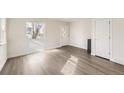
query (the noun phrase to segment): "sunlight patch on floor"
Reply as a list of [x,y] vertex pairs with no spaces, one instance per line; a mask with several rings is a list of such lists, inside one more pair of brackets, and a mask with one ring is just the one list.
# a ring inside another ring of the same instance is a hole
[[61,71],[64,75],[73,75],[76,69],[78,62],[78,58],[74,56],[70,55],[72,56],[69,58],[64,66]]
[[47,50],[46,52],[53,53],[58,53],[62,51],[63,50],[57,49],[49,49],[51,50]]

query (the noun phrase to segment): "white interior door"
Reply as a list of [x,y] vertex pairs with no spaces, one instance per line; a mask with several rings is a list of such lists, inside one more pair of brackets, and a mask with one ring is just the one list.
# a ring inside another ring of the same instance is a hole
[[104,19],[96,21],[96,30],[95,34],[96,42],[96,55],[101,57],[109,59],[110,53],[110,37],[109,39],[110,35],[110,28],[109,19]]
[[68,27],[65,25],[63,26],[61,26],[60,35],[60,46],[63,46],[68,45],[69,37]]

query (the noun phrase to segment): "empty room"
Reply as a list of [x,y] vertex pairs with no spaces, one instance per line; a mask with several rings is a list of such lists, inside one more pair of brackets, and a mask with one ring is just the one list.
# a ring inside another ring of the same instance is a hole
[[124,75],[124,30],[124,18],[1,18],[0,21],[0,74],[3,75]]
[[124,93],[124,54],[124,1],[122,0],[29,0],[2,0],[0,3],[0,67],[0,93],[64,93]]

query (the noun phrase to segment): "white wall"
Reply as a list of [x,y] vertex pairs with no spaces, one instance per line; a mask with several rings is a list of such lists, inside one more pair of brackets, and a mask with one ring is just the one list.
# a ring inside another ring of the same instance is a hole
[[24,31],[25,29],[25,20],[23,19],[7,19],[7,38],[8,42],[7,40],[8,44],[8,57],[12,57],[21,55],[28,51],[27,46],[28,48],[28,43],[27,42]]
[[3,67],[6,62],[7,58],[7,53],[6,55],[7,50],[6,52],[7,48],[6,50],[6,44],[1,46],[0,47],[0,71],[1,71]]
[[7,24],[7,28],[8,34],[7,32],[8,42],[8,57],[13,57],[27,54],[31,52],[31,50],[30,50],[28,45],[28,41],[25,34],[25,26],[26,22],[30,21],[28,22],[44,23],[46,26],[46,49],[48,49],[55,48],[60,46],[60,41],[59,41],[60,39],[59,34],[60,34],[59,30],[60,32],[60,27],[64,25],[70,26],[69,25],[69,24],[64,22],[58,21],[47,19],[41,19],[35,18],[31,19],[21,18],[10,18],[9,20],[8,18]]
[[116,19],[112,19],[112,40],[113,38],[112,43],[112,47],[113,45],[112,50],[112,57],[113,61],[117,62],[118,63],[124,64],[124,18],[119,18],[121,19],[114,18]]
[[[7,24],[8,48],[8,57],[12,57],[27,54],[25,53],[29,53],[30,49],[28,49],[28,43],[26,39],[25,32],[25,24],[27,21],[34,22],[45,23],[46,25],[46,37],[47,35],[46,42],[46,48],[48,49],[55,48],[60,46],[60,41],[59,43],[60,38],[59,33],[61,32],[59,32],[62,26],[65,25],[69,26],[69,24],[64,22],[47,19],[23,19],[17,18],[19,19],[9,19],[7,20]],[[94,30],[94,25],[92,19],[82,19],[79,21],[77,21],[70,23],[70,45],[86,49],[87,47],[87,39],[91,37],[91,30]],[[113,39],[112,46],[112,61],[118,62],[119,63],[124,64],[124,42],[123,44],[124,38],[124,19],[112,19],[112,35]],[[94,48],[93,45],[92,47]],[[92,34],[93,36],[93,33]]]
[[[112,36],[112,40],[111,45],[112,43],[111,49],[112,51],[110,60],[117,63],[124,64],[124,42],[123,44],[124,40],[124,19],[122,18],[116,19],[118,18],[115,18],[111,19],[111,25],[110,23],[111,27],[109,28],[113,31],[111,31],[112,35],[110,36]],[[98,19],[93,19],[92,22],[92,55],[95,55],[95,34],[94,36],[95,28],[95,20],[100,20]]]
[[70,45],[85,49],[87,49],[87,39],[90,38],[91,38],[92,23],[91,19],[82,19],[79,21],[77,21],[70,23]]
[[0,18],[0,71],[1,71],[3,67],[6,62],[7,58],[7,52],[6,45],[7,47],[6,36],[6,19],[2,18],[1,20]]

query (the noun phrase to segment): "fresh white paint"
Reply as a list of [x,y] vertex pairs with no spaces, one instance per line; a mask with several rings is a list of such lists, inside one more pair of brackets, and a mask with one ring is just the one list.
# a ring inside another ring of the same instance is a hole
[[46,41],[45,41],[46,43],[45,48],[47,49],[51,49],[55,48],[60,47],[60,26],[64,25],[69,26],[69,24],[65,22],[53,20],[47,19],[34,18],[30,19],[26,18],[10,18],[9,20],[8,18],[7,27],[8,31],[7,35],[8,39],[8,57],[11,58],[9,57],[14,57],[23,55],[28,54],[33,52],[35,51],[31,51],[33,50],[29,48],[29,43],[26,37],[25,32],[26,28],[25,27],[26,22],[41,23],[45,24],[46,30],[45,28],[46,34]]
[[52,18],[52,20],[56,20],[65,22],[69,22],[69,23],[82,20],[82,18]]
[[7,48],[6,50],[6,44],[2,45],[0,45],[0,71],[1,71],[7,59],[7,53],[6,55],[7,50],[6,52]]
[[7,48],[6,35],[6,19],[2,18],[0,20],[0,72],[3,67],[7,59],[7,52],[6,54],[7,51],[6,46]]
[[[119,63],[124,65],[124,42],[123,44],[124,38],[124,20],[123,18],[117,19],[119,18],[112,18],[114,19],[110,19],[110,60],[113,62]],[[93,19],[92,22],[92,35],[91,33],[92,37],[91,35],[92,39],[92,55],[95,55],[95,50],[96,52],[95,47],[95,32],[94,34],[95,30],[95,25],[96,27],[95,21],[97,20],[101,20],[99,19]]]
[[112,19],[112,59],[111,60],[118,63],[123,64],[124,64],[124,18],[116,18]]
[[109,59],[110,57],[110,37],[109,39],[110,35],[110,28],[109,19],[102,19],[100,20],[96,20],[96,26],[95,37],[96,51],[96,55],[101,57]]
[[[94,20],[100,20],[98,19],[83,19],[67,22],[60,21],[56,20],[44,19],[23,19],[17,18],[19,19],[8,19],[7,26],[8,27],[7,30],[8,43],[10,43],[6,46],[8,46],[8,55],[9,57],[13,57],[23,55],[27,53],[29,53],[29,51],[31,51],[28,46],[28,42],[29,43],[26,39],[24,31],[25,31],[25,23],[28,21],[34,22],[45,23],[46,25],[46,49],[50,49],[62,46],[62,44],[60,40],[61,36],[60,37],[61,26],[67,25],[66,26],[70,29],[70,35],[69,33],[70,39],[69,45],[70,43],[70,45],[82,48],[87,49],[87,40],[88,38],[92,38],[92,55],[95,55],[96,50],[95,49],[95,33],[94,33],[96,29],[95,28],[96,24],[95,24]],[[110,41],[110,60],[122,64],[124,64],[124,42],[123,44],[124,38],[124,19],[118,19],[114,18],[116,19],[111,19],[110,30],[110,36],[111,34]],[[2,42],[2,44],[5,44],[5,42]],[[69,28],[69,24],[70,24],[70,28]]]
[[70,45],[81,48],[86,49],[87,49],[87,39],[91,38],[92,23],[92,20],[90,19],[80,19],[79,21],[75,21],[71,23],[70,24]]

